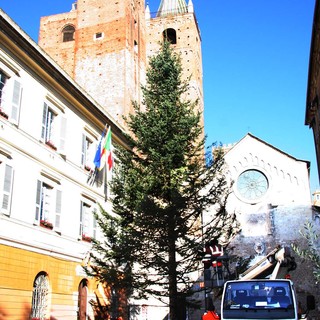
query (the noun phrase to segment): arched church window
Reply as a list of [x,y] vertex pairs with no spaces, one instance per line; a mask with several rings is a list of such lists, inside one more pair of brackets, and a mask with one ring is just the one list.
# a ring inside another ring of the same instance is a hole
[[173,29],[173,28],[169,28],[163,31],[163,38],[166,42],[167,41],[172,44],[176,44],[177,43],[177,39],[176,30]]
[[33,287],[32,302],[31,318],[34,319],[48,319],[49,317],[48,311],[49,293],[49,282],[47,274],[44,272],[40,272],[37,276],[34,281]]
[[71,25],[68,25],[64,27],[62,31],[63,37],[63,42],[73,41],[74,39],[75,28]]

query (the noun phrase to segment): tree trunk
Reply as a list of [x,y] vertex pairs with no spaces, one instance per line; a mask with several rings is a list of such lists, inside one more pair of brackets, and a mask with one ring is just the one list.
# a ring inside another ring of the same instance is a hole
[[169,296],[170,316],[170,320],[179,320],[178,318],[178,314],[177,310],[178,306],[177,287],[177,274],[176,249],[176,245],[175,228],[174,217],[170,216],[169,221],[169,257],[169,263],[168,267],[169,275]]

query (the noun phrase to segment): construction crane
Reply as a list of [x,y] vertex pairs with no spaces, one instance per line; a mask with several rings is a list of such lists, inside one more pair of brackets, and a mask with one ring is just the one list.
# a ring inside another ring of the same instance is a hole
[[278,246],[268,254],[262,258],[256,263],[248,269],[243,273],[239,275],[239,279],[245,280],[249,279],[262,278],[276,279],[279,278],[281,279],[289,277],[289,272],[296,269],[296,263],[294,258],[291,254],[291,251],[289,247],[284,247]]

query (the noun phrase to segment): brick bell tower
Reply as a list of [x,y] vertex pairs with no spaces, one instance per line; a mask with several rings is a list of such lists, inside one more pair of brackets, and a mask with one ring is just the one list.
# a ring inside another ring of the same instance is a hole
[[145,36],[145,8],[144,1],[136,0],[78,0],[73,4],[71,12],[42,17],[40,22],[39,45],[78,83],[116,120],[121,124],[124,123],[122,116],[132,112],[132,100],[140,102],[141,98],[140,86],[145,80],[146,59]]
[[162,39],[169,39],[175,51],[181,54],[184,77],[191,76],[190,87],[187,98],[191,100],[199,99],[199,110],[203,112],[202,58],[201,51],[201,38],[194,12],[192,0],[173,0],[161,0],[157,13],[151,13],[148,4],[145,8],[145,0],[78,0],[73,4],[71,12],[42,17],[40,22],[39,45],[116,120],[124,126],[123,116],[132,112],[132,101],[141,102],[142,98],[140,87],[144,84],[148,58],[158,53]]
[[170,41],[175,51],[180,54],[183,70],[183,79],[190,77],[189,84],[189,90],[187,98],[192,101],[199,100],[198,109],[202,115],[201,125],[204,126],[203,109],[204,111],[203,84],[202,57],[201,46],[201,37],[200,32],[194,11],[192,0],[188,0],[188,4],[185,0],[161,0],[159,7],[157,12],[151,14],[148,5],[146,9],[146,41],[147,59],[158,52],[160,43],[165,39]]

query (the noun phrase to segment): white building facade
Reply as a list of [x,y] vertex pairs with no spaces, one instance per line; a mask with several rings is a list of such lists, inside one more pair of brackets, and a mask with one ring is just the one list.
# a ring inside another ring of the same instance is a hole
[[94,168],[93,159],[105,125],[112,127],[114,143],[125,144],[122,130],[102,108],[82,89],[21,30],[4,12],[0,11],[0,168],[0,311],[8,319],[17,319],[25,316],[37,319],[53,317],[60,319],[85,319],[93,313],[89,300],[96,301],[99,289],[94,280],[87,277],[82,268],[87,262],[88,254],[91,249],[91,238],[99,238],[99,231],[93,214],[100,203],[106,210],[110,209],[105,176],[96,176],[95,183],[90,180]]

